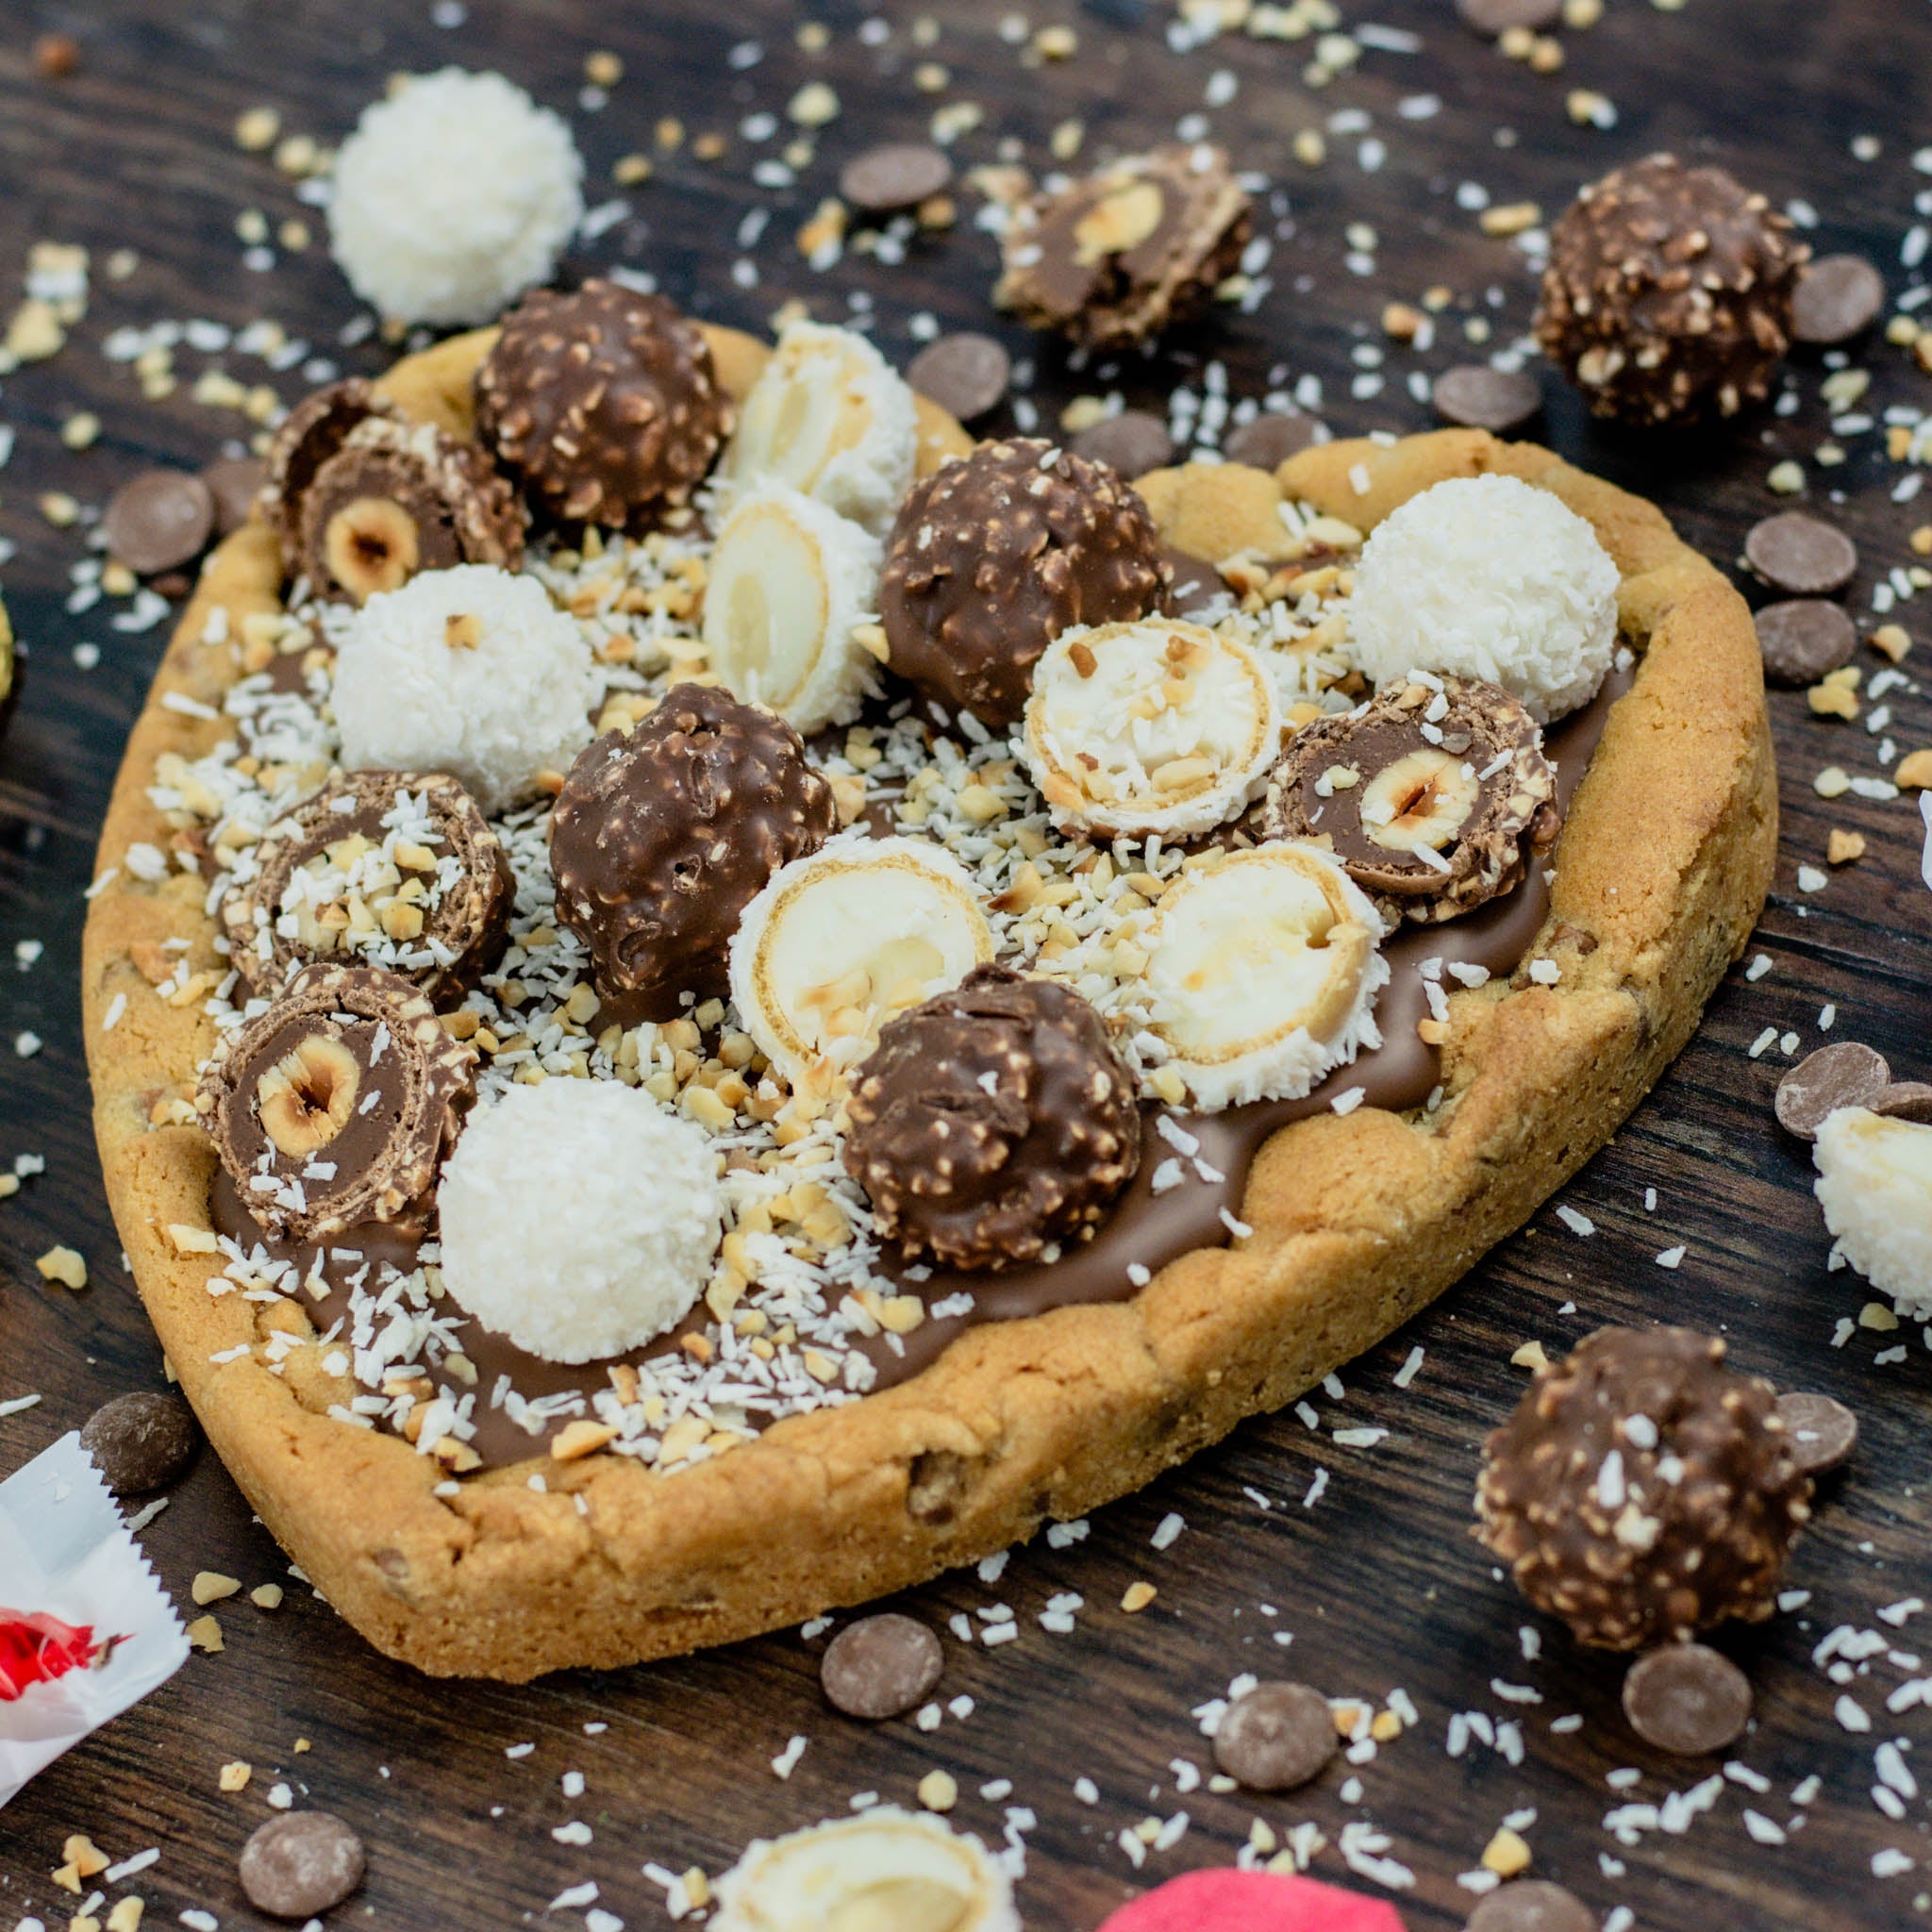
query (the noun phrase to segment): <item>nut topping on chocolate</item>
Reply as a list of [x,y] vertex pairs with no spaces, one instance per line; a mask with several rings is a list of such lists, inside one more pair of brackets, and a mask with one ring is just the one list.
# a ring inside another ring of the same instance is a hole
[[446,1033],[427,997],[408,980],[377,968],[320,964],[305,968],[273,1005],[241,1029],[203,1075],[195,1108],[247,1209],[273,1236],[310,1241],[342,1233],[361,1223],[398,1221],[426,1194],[474,1093],[474,1051]]
[[923,1257],[959,1269],[999,1269],[1036,1259],[1049,1247],[1096,1224],[1140,1164],[1140,1124],[1133,1083],[1113,1052],[1097,1013],[1068,988],[992,965],[975,968],[957,987],[884,1024],[875,1051],[860,1065],[850,1098],[845,1163],[872,1198],[879,1235],[912,1259]]
[[1521,702],[1497,685],[1452,678],[1436,687],[1418,683],[1391,689],[1357,709],[1315,720],[1294,738],[1270,781],[1264,821],[1269,837],[1325,841],[1355,882],[1415,922],[1451,919],[1517,886],[1531,858],[1553,846],[1561,825],[1554,772],[1542,753],[1541,731]]
[[769,711],[738,701],[721,688],[676,685],[629,734],[601,737],[578,756],[557,800],[549,833],[558,917],[589,948],[601,991],[628,994],[646,1018],[675,1018],[683,991],[703,996],[727,989],[727,949],[745,908],[780,867],[818,850],[835,826],[836,812],[830,785],[807,760],[799,734]]
[[573,294],[536,290],[508,315],[475,382],[478,427],[482,440],[553,517],[618,527],[642,522],[685,502],[708,471],[731,425],[731,404],[717,383],[707,338],[668,299],[592,278]]
[[1581,1643],[1631,1650],[1689,1637],[1731,1616],[1753,1623],[1770,1616],[1788,1550],[1809,1515],[1810,1481],[1799,1467],[1770,1384],[1725,1369],[1724,1341],[1689,1328],[1607,1328],[1586,1339],[1565,1360],[1540,1371],[1507,1424],[1489,1436],[1477,1489],[1478,1538],[1508,1565],[1528,1600],[1566,1621]]
[[501,950],[513,903],[514,880],[505,847],[461,784],[445,774],[365,771],[340,776],[270,829],[255,849],[246,874],[237,873],[220,908],[234,963],[252,994],[274,993],[296,965],[321,959],[350,959],[392,970],[446,1005],[475,983]]
[[1584,191],[1556,224],[1535,325],[1545,353],[1582,389],[1595,413],[1652,425],[1687,421],[1709,411],[1727,417],[1762,399],[1790,339],[1793,289],[1810,250],[1790,238],[1790,222],[1719,167],[1686,168],[1670,155],[1657,155],[1612,173]]
[[1003,243],[1003,273],[994,298],[1035,327],[1058,330],[1075,341],[1104,350],[1129,346],[1199,312],[1236,269],[1252,229],[1251,202],[1233,177],[1222,149],[1207,144],[1161,146],[1151,154],[1124,158],[1057,193],[1038,197],[1019,210]]
[[1032,438],[987,443],[913,486],[894,525],[879,587],[879,608],[891,669],[933,699],[999,728],[1018,720],[1029,694],[1033,666],[1054,638],[1070,626],[1140,618],[1158,608],[1172,578],[1153,520],[1138,494],[1112,471]]

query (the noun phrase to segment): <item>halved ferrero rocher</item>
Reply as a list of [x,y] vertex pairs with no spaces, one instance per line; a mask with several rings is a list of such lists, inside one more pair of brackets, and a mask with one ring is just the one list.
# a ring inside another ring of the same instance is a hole
[[1273,680],[1254,650],[1234,637],[1183,621],[1150,619],[1063,633],[1045,650],[1035,669],[1022,741],[1023,755],[1058,826],[1107,836],[1195,836],[1236,817],[1258,795],[1279,753],[1282,724]]
[[295,405],[274,433],[266,454],[261,503],[268,521],[281,541],[286,564],[291,566],[299,545],[302,507],[320,469],[341,450],[351,432],[371,419],[400,421],[400,412],[363,377],[349,377],[318,389]]
[[732,942],[729,960],[732,995],[743,1024],[780,1075],[795,1086],[832,1091],[873,1048],[882,1021],[958,984],[973,968],[992,959],[994,939],[965,870],[944,849],[927,841],[850,835],[782,868],[746,908]]
[[1271,837],[1309,840],[1326,845],[1357,884],[1410,921],[1428,923],[1453,918],[1520,884],[1532,858],[1552,847],[1562,825],[1553,770],[1542,753],[1541,730],[1520,700],[1497,685],[1471,680],[1413,677],[1351,711],[1315,720],[1295,736],[1269,781],[1265,823]]
[[874,684],[877,661],[857,636],[875,602],[881,546],[865,529],[794,489],[765,484],[741,496],[716,536],[705,593],[702,632],[710,670],[733,695],[774,711],[801,733],[852,721]]
[[1391,969],[1378,951],[1384,923],[1374,905],[1328,853],[1309,843],[1280,841],[1230,853],[1221,861],[1189,869],[1164,895],[1146,937],[1149,1025],[1197,1106],[1208,1111],[1257,1099],[1297,1099],[1362,1047],[1381,1044],[1372,1009]]
[[275,1237],[316,1241],[370,1222],[396,1222],[428,1192],[474,1094],[475,1051],[447,1033],[428,998],[410,982],[377,967],[318,964],[306,967],[268,1008],[243,1025],[202,1076],[195,1109],[252,1217]]
[[270,829],[233,877],[219,909],[234,963],[251,994],[272,994],[300,964],[329,959],[380,966],[412,981],[444,1006],[475,983],[502,948],[514,901],[514,880],[507,851],[463,786],[447,774],[367,771],[339,775]]

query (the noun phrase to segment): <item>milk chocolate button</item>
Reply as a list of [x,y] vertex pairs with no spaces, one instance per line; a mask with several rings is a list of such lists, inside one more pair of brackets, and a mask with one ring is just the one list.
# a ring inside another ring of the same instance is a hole
[[1067,446],[1074,454],[1090,461],[1104,463],[1130,480],[1173,464],[1177,451],[1164,421],[1147,411],[1125,410],[1096,423],[1074,436]]
[[181,567],[198,558],[208,542],[215,525],[215,503],[209,488],[199,476],[184,472],[158,468],[137,476],[115,492],[102,518],[110,555],[139,575],[151,575]]
[[1823,346],[1844,343],[1871,325],[1884,307],[1887,290],[1881,275],[1869,260],[1855,255],[1842,254],[1820,258],[1802,269],[1792,298],[1791,334],[1797,341]]
[[161,1392],[136,1391],[114,1398],[96,1410],[80,1430],[80,1441],[112,1493],[118,1496],[140,1494],[172,1486],[192,1463],[200,1440],[200,1430],[186,1404],[177,1397]]
[[1480,363],[1454,366],[1436,379],[1431,395],[1436,411],[1449,423],[1501,434],[1523,426],[1541,411],[1542,391],[1535,378],[1525,371],[1506,371]]
[[1005,398],[1010,378],[1010,359],[1005,347],[991,337],[974,332],[961,332],[940,337],[914,358],[905,373],[909,386],[964,423],[990,412]]
[[1299,412],[1266,411],[1234,430],[1224,442],[1224,457],[1229,461],[1270,472],[1314,442],[1318,429],[1314,420]]
[[212,496],[215,508],[217,536],[225,536],[247,522],[256,507],[267,478],[267,464],[259,458],[222,458],[205,468],[199,475]]
[[1889,1084],[1866,1103],[1872,1112],[1924,1124],[1932,1124],[1932,1084],[1912,1081]]
[[1832,525],[1793,510],[1767,518],[1755,525],[1745,538],[1745,556],[1752,568],[1774,588],[1799,598],[1824,596],[1843,589],[1857,572],[1857,551],[1851,540]]
[[1757,611],[1756,625],[1767,677],[1775,683],[1793,687],[1809,685],[1849,661],[1857,645],[1857,630],[1851,619],[1836,603],[1808,598],[1774,603]]
[[1833,1398],[1813,1392],[1788,1392],[1777,1397],[1777,1413],[1784,1423],[1793,1460],[1802,1473],[1816,1477],[1836,1470],[1848,1460],[1857,1444],[1857,1421],[1853,1411]]
[[1649,1653],[1631,1667],[1624,1681],[1622,1699],[1626,1718],[1641,1740],[1674,1756],[1696,1756],[1722,1750],[1740,1736],[1751,1714],[1753,1698],[1749,1680],[1739,1667],[1717,1651],[1699,1643],[1675,1643]]
[[1465,1932],[1597,1932],[1599,1923],[1595,1913],[1573,1893],[1556,1884],[1540,1880],[1517,1880],[1490,1894],[1476,1907],[1466,1922]]
[[821,1665],[822,1684],[828,1702],[846,1715],[875,1721],[894,1717],[921,1704],[939,1681],[943,1662],[941,1645],[929,1627],[914,1619],[895,1613],[881,1613],[859,1619],[839,1633],[825,1649]]
[[365,1856],[361,1840],[341,1818],[325,1810],[290,1811],[268,1821],[250,1837],[239,1857],[239,1874],[243,1890],[256,1908],[282,1919],[305,1919],[330,1910],[357,1890],[364,1876]]
[[1274,1680],[1261,1683],[1234,1701],[1223,1716],[1213,1742],[1216,1761],[1222,1771],[1251,1790],[1287,1790],[1304,1785],[1320,1774],[1341,1746],[1327,1700],[1312,1688],[1296,1682]]
[[868,214],[887,214],[908,208],[944,191],[951,183],[954,172],[948,157],[940,149],[926,142],[883,143],[856,156],[845,163],[840,176],[841,196],[854,207]]
[[1853,1041],[1840,1041],[1816,1050],[1784,1074],[1775,1092],[1774,1110],[1780,1126],[1799,1140],[1811,1142],[1827,1115],[1842,1107],[1868,1107],[1890,1082],[1887,1061],[1871,1047]]
[[1561,0],[1457,0],[1458,11],[1466,24],[1482,33],[1498,36],[1513,28],[1524,28],[1539,31],[1555,25],[1561,16]]

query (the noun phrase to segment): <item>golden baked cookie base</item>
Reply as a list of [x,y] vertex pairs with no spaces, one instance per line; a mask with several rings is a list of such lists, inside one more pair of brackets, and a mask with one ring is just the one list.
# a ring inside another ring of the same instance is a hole
[[[1774,857],[1775,786],[1757,647],[1745,604],[1716,570],[1677,540],[1657,509],[1529,446],[1451,430],[1386,445],[1348,441],[1302,452],[1278,474],[1178,469],[1143,481],[1169,538],[1209,559],[1280,540],[1273,506],[1283,491],[1367,528],[1416,492],[1450,476],[1506,472],[1550,490],[1590,521],[1621,569],[1623,626],[1643,650],[1634,690],[1617,705],[1557,850],[1552,924],[1537,950],[1560,963],[1560,984],[1454,992],[1443,1107],[1424,1124],[1370,1108],[1299,1123],[1277,1133],[1256,1162],[1241,1209],[1250,1239],[1183,1257],[1132,1299],[974,1328],[918,1377],[852,1405],[787,1419],[746,1446],[666,1477],[614,1455],[496,1469],[436,1497],[444,1472],[396,1437],[329,1420],[325,1407],[353,1392],[299,1345],[276,1375],[246,1350],[275,1326],[308,1330],[300,1309],[208,1296],[209,1257],[178,1254],[169,1227],[208,1228],[212,1147],[194,1125],[151,1125],[215,1043],[200,1004],[167,1005],[134,963],[154,942],[186,940],[194,969],[218,965],[199,879],[137,880],[122,862],[135,841],[167,847],[171,828],[145,794],[158,755],[204,756],[227,728],[162,706],[171,691],[216,708],[238,671],[232,649],[200,642],[215,606],[241,619],[277,608],[280,574],[272,538],[258,523],[230,537],[209,560],[133,732],[103,830],[98,869],[117,871],[92,902],[84,941],[84,1003],[99,1147],[114,1214],[142,1294],[182,1387],[251,1504],[325,1596],[378,1648],[431,1673],[522,1680],[563,1666],[614,1666],[727,1641],[921,1581],[1132,1491],[1257,1412],[1276,1408],[1396,1327],[1462,1274],[1601,1146],[1683,1045],[1759,913]],[[398,365],[383,386],[408,408],[467,434],[469,381],[489,337],[462,337]],[[723,380],[741,394],[765,352],[748,338],[711,331]],[[922,465],[970,445],[957,424],[924,412]]]

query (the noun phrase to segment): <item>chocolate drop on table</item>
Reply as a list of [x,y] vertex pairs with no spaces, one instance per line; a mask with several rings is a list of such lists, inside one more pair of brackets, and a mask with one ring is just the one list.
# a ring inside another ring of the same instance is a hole
[[989,412],[1006,397],[1010,378],[1010,359],[1005,347],[993,338],[976,332],[959,332],[940,337],[920,352],[907,368],[906,378],[911,387],[965,424]]
[[300,1810],[273,1817],[250,1837],[239,1857],[239,1874],[243,1890],[258,1908],[280,1919],[307,1919],[331,1909],[356,1890],[364,1876],[365,1856],[361,1840],[340,1817],[323,1810]]
[[1753,1697],[1749,1680],[1736,1664],[1710,1647],[1697,1643],[1676,1643],[1650,1652],[1633,1664],[1624,1678],[1621,1698],[1627,1720],[1641,1740],[1674,1756],[1698,1756],[1721,1750],[1740,1737],[1751,1714]]
[[199,557],[208,542],[215,525],[215,502],[208,484],[199,476],[180,471],[155,468],[135,477],[114,493],[101,520],[110,555],[141,575],[151,575],[185,565]]
[[1481,33],[1497,36],[1515,27],[1541,30],[1555,25],[1561,17],[1561,0],[1457,0],[1457,10],[1466,24]]
[[1893,1083],[1885,1087],[1866,1104],[1872,1112],[1922,1124],[1932,1124],[1932,1084],[1915,1081]]
[[266,463],[258,458],[221,458],[204,468],[199,476],[212,496],[216,514],[216,536],[225,537],[248,521],[266,479]]
[[1793,1458],[1800,1470],[1815,1477],[1836,1471],[1849,1459],[1857,1443],[1857,1422],[1853,1411],[1836,1399],[1818,1393],[1795,1391],[1779,1394],[1776,1412],[1784,1422],[1792,1446]]
[[1801,271],[1792,300],[1791,334],[1797,342],[1829,347],[1848,341],[1871,325],[1884,308],[1887,291],[1882,275],[1869,260],[1857,255],[1842,254],[1817,258]]
[[171,1486],[192,1464],[200,1441],[200,1429],[185,1402],[176,1396],[156,1391],[135,1391],[112,1399],[94,1412],[80,1430],[80,1441],[100,1472],[110,1492],[117,1496],[141,1494]]
[[1518,1879],[1489,1894],[1478,1904],[1466,1922],[1465,1932],[1598,1932],[1599,1919],[1579,1898],[1560,1886],[1544,1880]]
[[1529,372],[1500,370],[1480,362],[1451,367],[1435,380],[1431,396],[1437,412],[1451,424],[1502,434],[1522,427],[1540,413],[1542,402],[1541,386]]
[[1856,574],[1858,558],[1856,544],[1834,525],[1796,510],[1767,517],[1753,526],[1745,538],[1744,551],[1748,563],[1767,583],[1790,596],[1803,598],[1824,596],[1842,590]]
[[1264,1681],[1234,1701],[1224,1714],[1212,1744],[1216,1762],[1223,1772],[1249,1790],[1274,1791],[1296,1789],[1318,1775],[1341,1747],[1327,1699],[1307,1685],[1286,1680]]
[[1074,435],[1067,446],[1072,453],[1088,460],[1105,463],[1129,480],[1173,464],[1177,449],[1163,420],[1147,411],[1126,410],[1092,425]]
[[1232,431],[1224,441],[1224,457],[1229,461],[1272,473],[1291,457],[1311,445],[1316,439],[1317,425],[1314,419],[1299,412],[1266,411]]
[[875,1722],[896,1716],[921,1704],[940,1680],[943,1664],[941,1647],[929,1627],[915,1619],[896,1613],[881,1613],[858,1619],[838,1634],[827,1646],[821,1662],[822,1684],[828,1702],[844,1714]]
[[913,207],[946,189],[953,177],[953,167],[945,153],[926,142],[885,143],[864,151],[845,163],[839,177],[841,198],[863,212],[873,214],[891,213]]
[[1828,1114],[1839,1108],[1869,1106],[1889,1085],[1890,1076],[1887,1061],[1871,1047],[1847,1040],[1816,1050],[1784,1074],[1775,1092],[1774,1109],[1779,1124],[1796,1139],[1811,1142]]
[[1857,646],[1857,628],[1848,615],[1838,604],[1806,597],[1769,605],[1757,611],[1756,625],[1767,676],[1772,682],[1790,687],[1808,686],[1849,661]]

